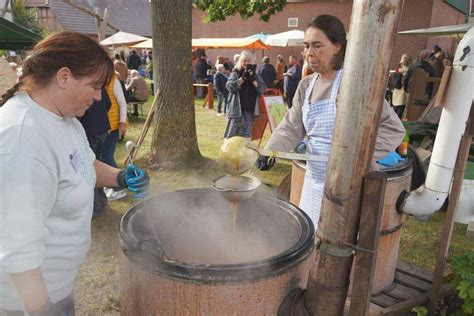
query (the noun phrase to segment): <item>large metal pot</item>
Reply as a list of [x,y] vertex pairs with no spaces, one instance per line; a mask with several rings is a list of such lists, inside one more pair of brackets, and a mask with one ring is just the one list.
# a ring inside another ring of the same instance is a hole
[[257,192],[248,200],[241,203],[237,210],[234,235],[231,209],[220,193],[211,189],[193,189],[162,194],[132,207],[122,218],[120,226],[120,240],[123,253],[121,257],[121,315],[251,315],[276,314],[284,297],[294,288],[305,288],[309,272],[309,258],[313,251],[314,228],[308,216],[296,207],[267,194]]

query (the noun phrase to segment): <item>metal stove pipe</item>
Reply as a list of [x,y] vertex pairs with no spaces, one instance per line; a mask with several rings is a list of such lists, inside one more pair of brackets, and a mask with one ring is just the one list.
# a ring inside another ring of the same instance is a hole
[[445,98],[445,104],[442,112],[427,176],[423,186],[403,196],[397,211],[412,215],[421,219],[430,215],[441,208],[450,190],[453,173],[461,138],[464,133],[474,97],[474,26],[466,34],[459,44],[454,58],[453,67],[449,81]]

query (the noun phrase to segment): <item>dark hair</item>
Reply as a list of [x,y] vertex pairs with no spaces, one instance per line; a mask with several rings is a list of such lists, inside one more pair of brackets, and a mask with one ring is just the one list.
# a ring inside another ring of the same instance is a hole
[[30,55],[22,62],[22,74],[16,84],[3,95],[0,101],[0,107],[4,105],[17,91],[27,91],[36,88],[46,86],[61,68],[67,67],[75,78],[82,78],[94,74],[98,74],[98,82],[104,86],[109,83],[114,73],[113,64],[107,53],[96,41],[85,35],[76,32],[68,31],[63,31],[54,33],[41,41],[34,47]]
[[316,28],[322,31],[333,44],[339,43],[341,45],[341,49],[335,58],[334,61],[333,69],[338,70],[342,68],[344,61],[345,52],[347,44],[346,34],[343,23],[336,17],[331,15],[320,15],[320,16],[313,18],[307,28]]
[[119,54],[115,53],[114,55],[114,59],[121,60],[121,56]]

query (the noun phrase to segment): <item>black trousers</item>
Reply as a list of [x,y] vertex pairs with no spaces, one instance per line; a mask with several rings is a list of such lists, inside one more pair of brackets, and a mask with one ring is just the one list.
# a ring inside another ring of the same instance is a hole
[[[107,198],[104,192],[103,188],[95,188],[94,193],[94,204],[93,213],[95,217],[99,216],[103,210],[107,205]],[[100,159],[102,155],[102,146],[107,135],[107,132],[96,136],[88,137],[89,145],[96,157],[96,159]]]
[[292,106],[292,102],[295,95],[295,92],[291,93],[288,93],[287,91],[287,100],[288,108],[291,108]]

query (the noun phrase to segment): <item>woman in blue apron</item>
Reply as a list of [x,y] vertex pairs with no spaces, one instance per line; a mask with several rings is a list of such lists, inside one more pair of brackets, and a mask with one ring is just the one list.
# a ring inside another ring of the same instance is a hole
[[[300,82],[293,101],[293,107],[286,113],[285,117],[278,127],[272,134],[266,148],[279,151],[290,151],[306,136],[307,152],[316,155],[329,156],[336,114],[336,100],[342,77],[342,69],[346,46],[346,35],[343,24],[338,18],[328,15],[322,15],[313,19],[305,32],[304,45],[304,52],[305,60],[315,73],[305,78]],[[301,198],[299,205],[310,217],[317,229],[324,188],[327,166],[327,162],[308,162]],[[402,123],[390,107],[387,102],[384,102],[374,153],[374,161],[385,156],[399,145],[404,135],[404,129]],[[271,169],[275,161],[262,155],[257,162],[257,167],[262,171]]]

